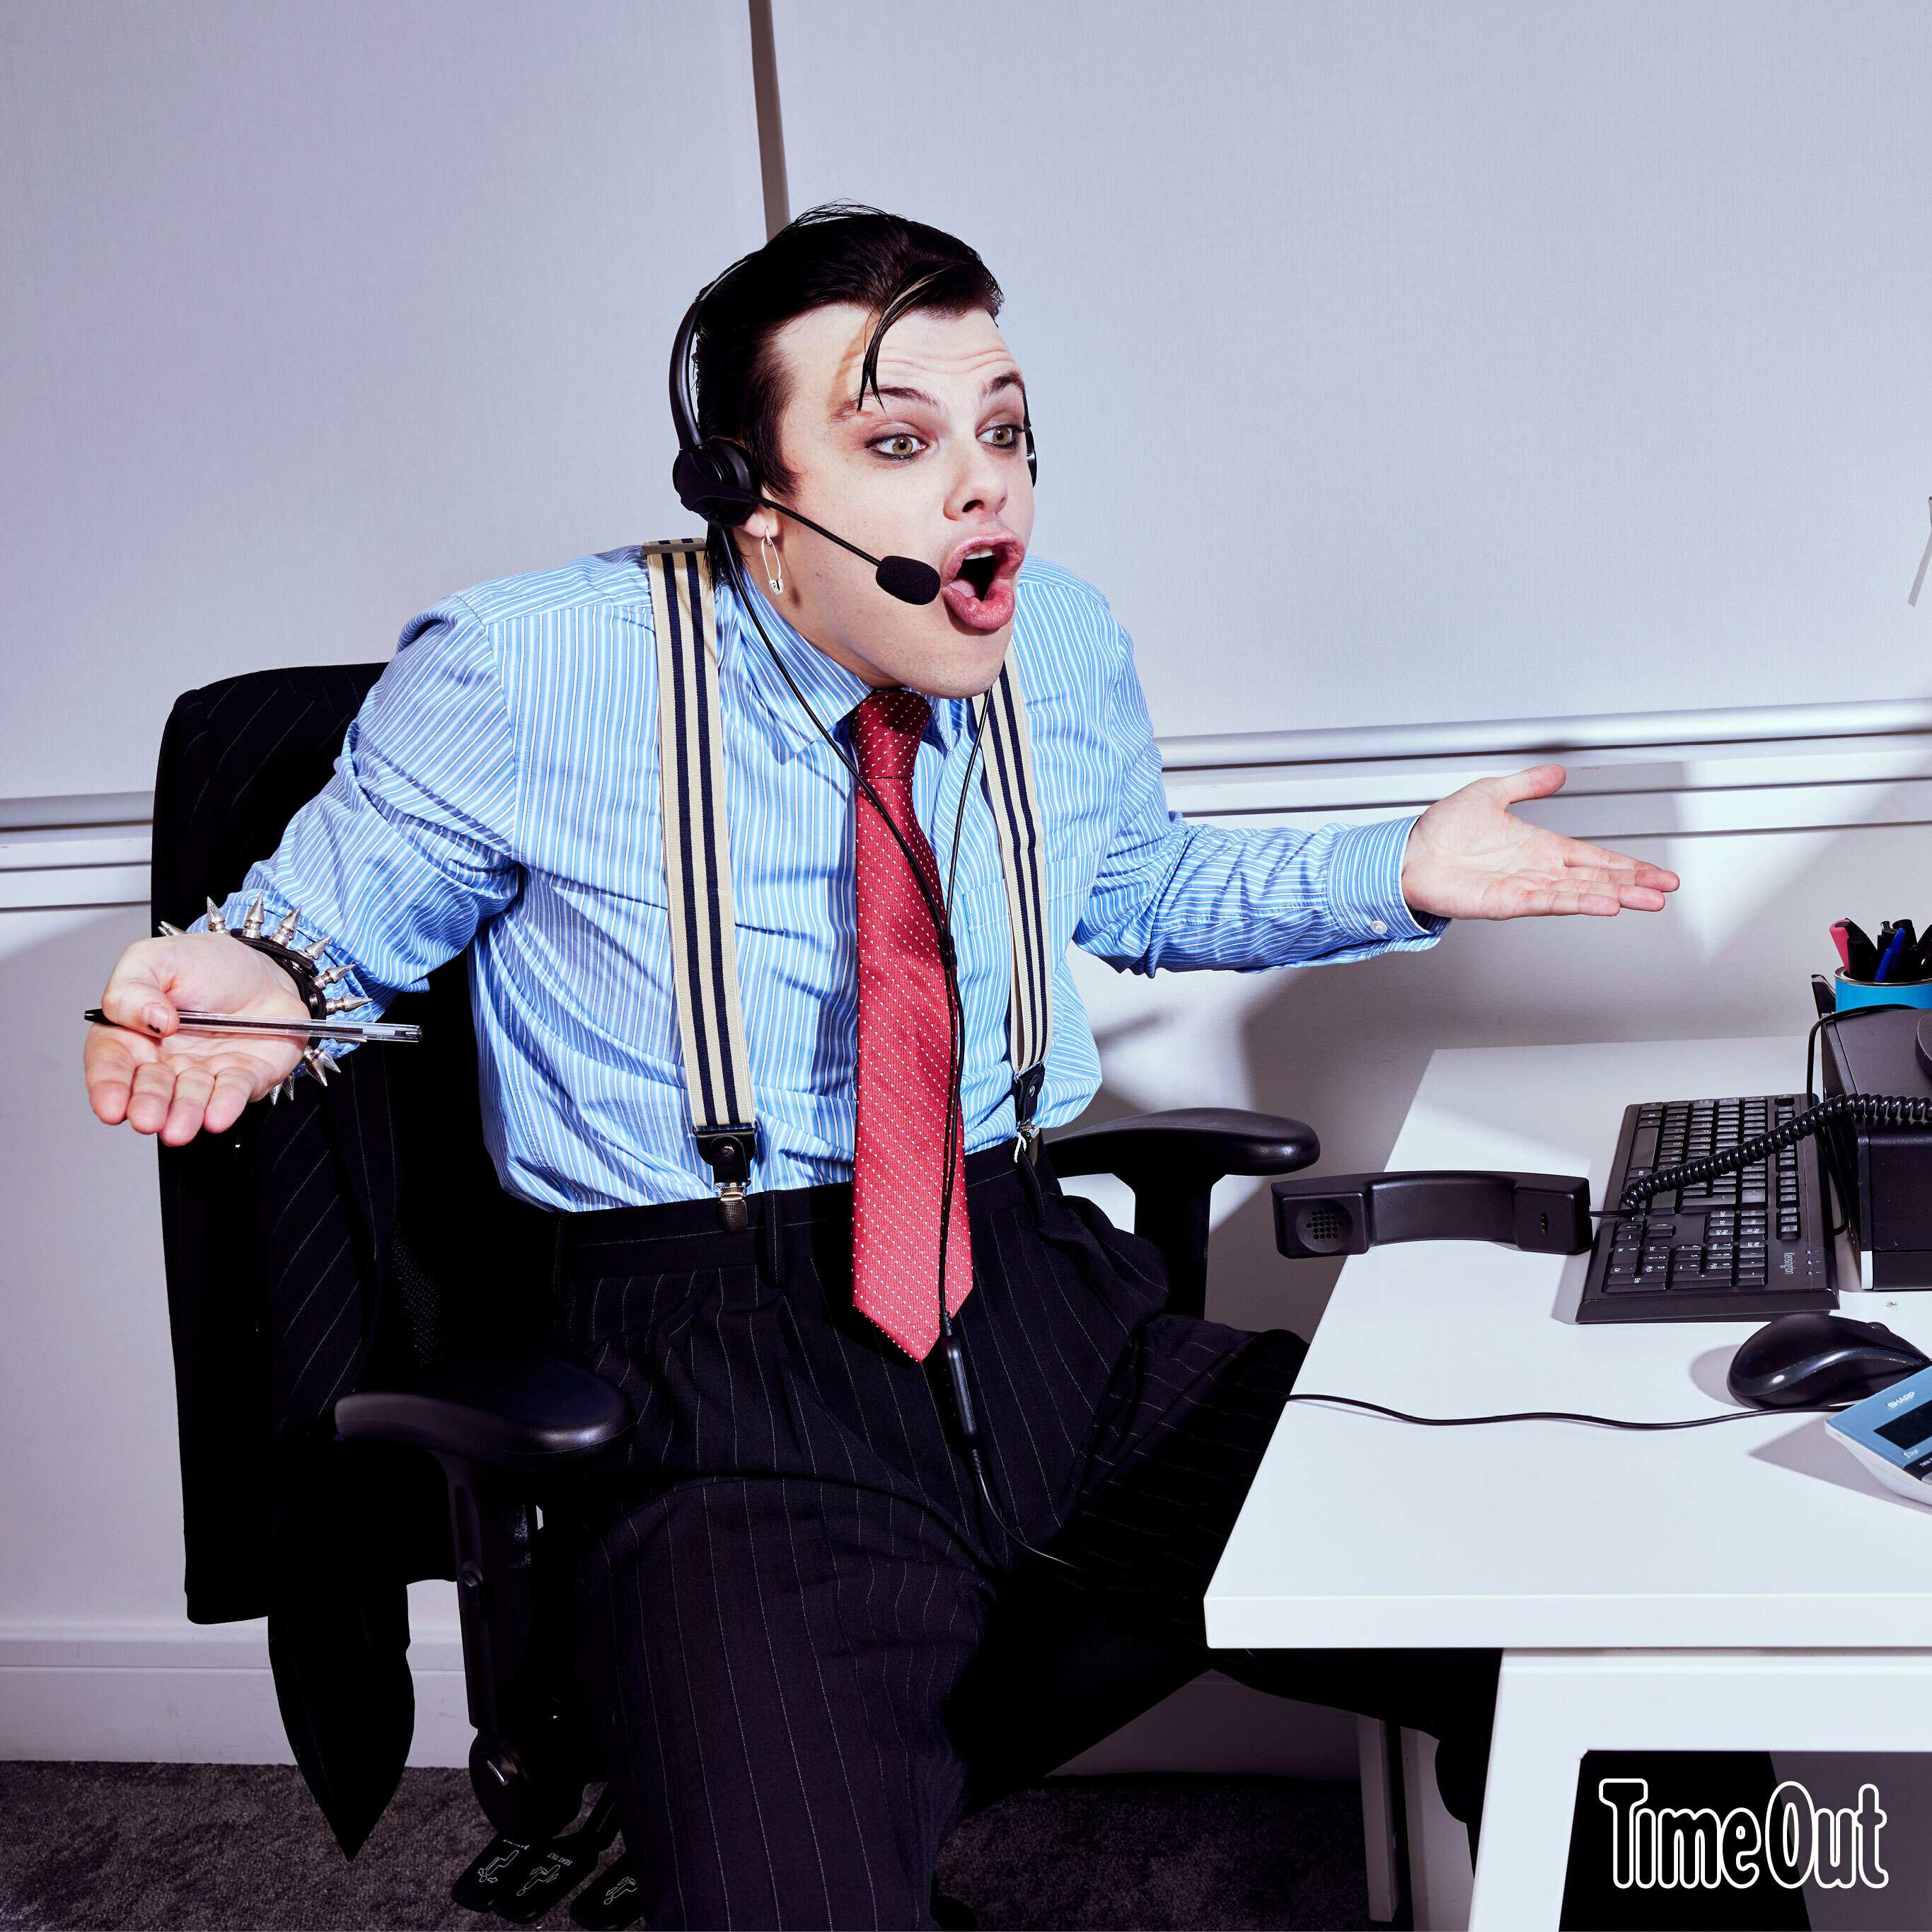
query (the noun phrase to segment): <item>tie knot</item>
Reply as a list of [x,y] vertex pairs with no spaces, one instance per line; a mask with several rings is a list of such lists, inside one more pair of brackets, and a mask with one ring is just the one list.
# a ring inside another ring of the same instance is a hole
[[852,731],[860,772],[869,782],[909,782],[914,773],[919,743],[931,714],[928,700],[916,692],[902,688],[874,692],[866,698],[852,715]]

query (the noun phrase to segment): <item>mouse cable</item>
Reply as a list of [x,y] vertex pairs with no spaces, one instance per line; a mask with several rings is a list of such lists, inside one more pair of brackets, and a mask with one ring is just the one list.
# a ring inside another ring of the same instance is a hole
[[1770,1416],[1838,1413],[1856,1405],[1849,1402],[1742,1409],[1694,1418],[1658,1421],[1634,1420],[1572,1412],[1525,1412],[1485,1415],[1443,1418],[1415,1415],[1365,1400],[1325,1394],[1297,1391],[1289,1394],[1287,1401],[1325,1403],[1366,1412],[1406,1424],[1426,1426],[1454,1427],[1533,1421],[1557,1421],[1642,1432],[1690,1429]]

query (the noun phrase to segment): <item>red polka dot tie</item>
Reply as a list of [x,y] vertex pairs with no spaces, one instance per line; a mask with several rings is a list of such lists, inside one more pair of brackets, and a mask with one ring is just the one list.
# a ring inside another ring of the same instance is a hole
[[[910,1357],[922,1361],[938,1341],[939,1245],[950,1037],[946,980],[934,922],[896,840],[862,794],[856,802],[855,862],[859,990],[856,1130],[854,1176],[854,1304]],[[872,692],[852,715],[852,733],[860,770],[894,819],[937,904],[942,889],[932,848],[914,814],[912,781],[917,749],[931,711],[926,700],[914,692],[899,689]],[[947,1310],[956,1313],[973,1286],[961,1133],[946,1262]]]

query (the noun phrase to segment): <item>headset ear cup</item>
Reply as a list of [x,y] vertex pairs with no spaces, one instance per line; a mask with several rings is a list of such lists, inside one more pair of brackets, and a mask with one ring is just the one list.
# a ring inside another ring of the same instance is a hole
[[684,508],[710,522],[729,528],[741,526],[758,503],[761,493],[748,456],[740,445],[714,436],[694,448],[681,450],[674,466],[673,485]]
[[1029,418],[1024,422],[1024,431],[1028,464],[1030,482],[1036,486],[1038,473],[1038,460],[1036,446],[1033,427]]

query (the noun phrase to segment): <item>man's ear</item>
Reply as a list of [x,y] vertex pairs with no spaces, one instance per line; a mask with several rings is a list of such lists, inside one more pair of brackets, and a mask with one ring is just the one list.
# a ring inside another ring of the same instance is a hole
[[770,508],[760,507],[754,509],[742,524],[736,526],[738,532],[754,545],[761,539],[776,541],[780,536],[782,520],[778,514]]

